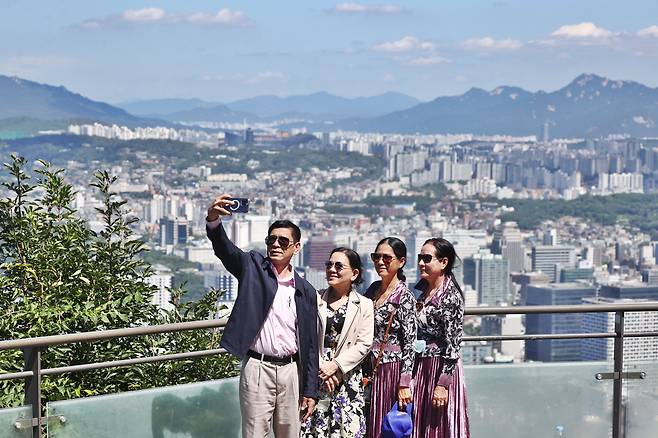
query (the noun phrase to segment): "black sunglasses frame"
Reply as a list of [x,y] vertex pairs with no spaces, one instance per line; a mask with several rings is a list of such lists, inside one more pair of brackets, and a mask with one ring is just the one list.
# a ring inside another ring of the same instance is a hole
[[440,262],[441,260],[446,259],[448,258],[446,257],[437,257],[432,254],[419,254],[418,253],[417,258],[419,264],[421,260],[426,264],[427,264],[431,263],[432,259],[435,259]]
[[385,264],[390,264],[393,260],[397,258],[398,257],[392,256],[389,254],[382,254],[373,252],[370,255],[371,260],[375,263],[376,263],[381,259],[384,263]]
[[285,250],[295,243],[297,243],[284,236],[270,235],[265,238],[265,243],[267,247],[274,245],[274,243],[278,241],[279,244],[282,249]]
[[324,265],[325,265],[325,269],[328,270],[335,267],[336,272],[339,272],[343,270],[343,269],[350,268],[349,266],[345,265],[341,262],[340,261],[334,262],[330,261],[326,261]]

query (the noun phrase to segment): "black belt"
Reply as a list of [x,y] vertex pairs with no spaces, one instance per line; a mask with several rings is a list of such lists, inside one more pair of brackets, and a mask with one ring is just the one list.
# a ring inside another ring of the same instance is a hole
[[252,358],[276,364],[287,364],[297,362],[299,358],[298,353],[295,353],[292,355],[284,357],[268,356],[270,355],[261,354],[257,352],[252,350],[248,350],[247,355]]

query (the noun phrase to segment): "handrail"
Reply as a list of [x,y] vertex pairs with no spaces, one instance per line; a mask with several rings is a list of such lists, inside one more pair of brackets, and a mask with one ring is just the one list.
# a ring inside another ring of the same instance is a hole
[[476,307],[470,307],[465,309],[465,315],[485,315],[526,314],[565,313],[598,313],[615,312],[619,311],[628,312],[658,311],[658,302],[653,301],[645,303],[621,304],[555,305],[529,306],[510,306],[490,307],[486,306]]
[[[32,422],[33,437],[41,437],[41,427],[44,419],[41,415],[41,377],[49,375],[106,368],[130,366],[140,364],[173,360],[182,360],[225,353],[223,349],[212,349],[84,364],[44,369],[41,368],[41,350],[49,346],[80,342],[88,342],[119,338],[158,334],[189,330],[208,329],[222,330],[226,323],[224,318],[148,326],[144,326],[18,339],[0,341],[0,350],[21,349],[25,356],[25,371],[0,374],[0,381],[23,378],[26,382],[25,401],[32,406],[33,415]],[[658,336],[658,332],[624,332],[624,313],[629,312],[658,311],[658,301],[645,303],[619,304],[499,307],[465,308],[465,315],[553,314],[558,313],[600,313],[615,312],[615,331],[600,333],[558,333],[487,336],[464,336],[463,341],[487,341],[558,339],[608,338],[614,338],[614,363],[613,418],[612,437],[617,438],[621,437],[621,398],[623,374],[623,337],[637,337]]]
[[125,337],[130,337],[190,330],[217,328],[223,329],[226,322],[225,319],[213,319],[211,320],[202,320],[186,322],[116,329],[100,331],[84,332],[60,335],[56,335],[28,338],[0,341],[0,351],[4,350],[37,347],[44,347],[79,342],[87,342]]
[[[17,349],[33,347],[43,347],[78,342],[87,342],[117,338],[147,335],[189,330],[216,328],[222,329],[225,325],[226,319],[212,319],[187,322],[116,329],[100,331],[87,332],[0,341],[0,350]],[[530,306],[470,307],[465,309],[465,315],[492,315],[525,314],[578,313],[589,313],[654,311],[658,311],[658,302],[650,303],[618,304],[584,305]]]

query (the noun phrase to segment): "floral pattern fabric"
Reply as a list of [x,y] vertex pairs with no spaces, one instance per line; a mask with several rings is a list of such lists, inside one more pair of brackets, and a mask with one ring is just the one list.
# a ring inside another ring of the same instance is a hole
[[[401,372],[400,386],[409,386],[413,370],[415,354],[414,349],[414,343],[416,339],[416,320],[415,309],[416,301],[414,295],[403,281],[400,281],[385,303],[375,308],[374,318],[375,324],[374,339],[371,354],[373,363],[379,352],[381,344],[384,340],[384,336],[391,312],[395,312],[392,322],[387,341],[381,356],[380,363],[401,362]],[[376,281],[366,291],[365,296],[375,301],[375,294],[379,289],[382,282]]]
[[460,346],[463,334],[464,301],[460,292],[452,280],[447,278],[448,282],[442,292],[437,294],[428,302],[423,304],[422,294],[418,299],[419,307],[417,314],[417,338],[424,350],[418,352],[421,357],[435,357],[439,356],[443,358],[441,374],[452,375],[460,355]]
[[[364,411],[365,404],[362,383],[362,376],[361,367],[359,366],[349,372],[341,376],[341,382],[332,394],[327,391],[320,381],[319,399],[313,414],[302,426],[300,437],[312,437],[333,438],[350,437],[361,438],[366,436],[366,425]],[[327,305],[327,317],[324,344],[323,361],[330,361],[334,359],[333,353],[344,324],[347,310],[348,302],[335,310]]]

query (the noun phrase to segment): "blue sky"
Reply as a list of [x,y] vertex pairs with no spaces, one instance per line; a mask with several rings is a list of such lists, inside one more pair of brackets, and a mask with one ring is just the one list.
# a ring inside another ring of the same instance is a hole
[[290,95],[325,91],[348,97],[373,95],[388,91],[403,92],[423,100],[462,93],[474,86],[491,89],[499,85],[515,85],[531,90],[555,91],[583,72],[594,73],[616,79],[633,80],[658,87],[658,1],[578,0],[436,0],[393,2],[263,1],[180,1],[0,0],[0,73],[62,86],[92,98],[112,102],[144,98],[191,97],[224,102],[262,94]]

